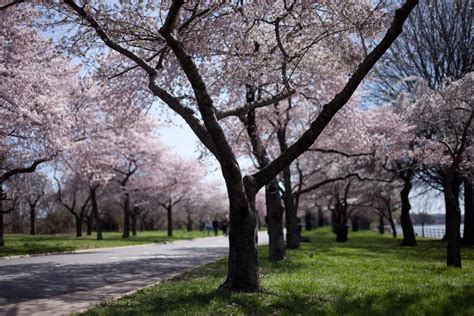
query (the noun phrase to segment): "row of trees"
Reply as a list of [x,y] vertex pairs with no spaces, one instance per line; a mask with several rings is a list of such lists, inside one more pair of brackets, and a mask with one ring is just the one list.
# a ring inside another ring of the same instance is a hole
[[[144,215],[160,208],[167,210],[168,234],[172,236],[173,224],[173,210],[179,202],[181,209],[195,207],[201,218],[207,215],[201,210],[209,210],[211,216],[227,208],[221,192],[214,184],[204,180],[208,170],[199,163],[178,157],[161,143],[157,134],[158,122],[147,110],[152,101],[148,95],[135,91],[133,78],[125,76],[110,82],[101,72],[103,65],[90,75],[82,75],[78,66],[72,66],[67,56],[54,47],[53,43],[45,39],[32,25],[39,16],[33,8],[17,11],[2,7],[1,32],[0,104],[1,114],[1,174],[0,245],[3,246],[4,216],[18,209],[28,210],[30,221],[30,233],[34,234],[39,203],[43,201],[42,209],[53,210],[59,207],[69,212],[75,218],[76,236],[81,237],[83,223],[90,228],[93,221],[97,232],[97,239],[102,239],[101,210],[107,204],[109,209],[118,206],[123,210],[123,237],[128,238],[131,228],[135,231],[137,215]],[[39,165],[44,166],[41,172],[36,172]]]
[[[78,57],[90,68],[79,86],[72,77],[71,92],[62,84],[52,96],[31,90],[34,97],[62,104],[63,109],[45,128],[46,132],[68,135],[55,143],[52,137],[34,138],[47,140],[48,151],[34,150],[34,160],[24,144],[19,151],[7,150],[2,158],[2,182],[9,180],[13,174],[34,170],[37,164],[61,154],[58,170],[63,174],[81,175],[86,183],[93,213],[97,215],[97,191],[114,178],[122,193],[119,199],[128,213],[134,188],[141,178],[160,177],[160,170],[170,165],[160,154],[160,144],[151,143],[150,124],[143,114],[143,106],[154,100],[176,112],[189,126],[202,144],[204,152],[215,157],[220,166],[226,187],[230,212],[230,244],[228,274],[222,288],[239,291],[256,291],[260,289],[256,240],[257,212],[257,192],[265,186],[266,214],[270,237],[270,260],[282,260],[285,256],[285,248],[298,248],[297,215],[299,208],[313,206],[332,210],[338,233],[343,235],[348,216],[369,209],[376,211],[393,223],[393,212],[400,203],[405,245],[413,245],[415,241],[409,214],[409,195],[415,180],[434,186],[438,178],[445,196],[447,215],[448,265],[460,266],[459,233],[459,187],[463,180],[472,197],[472,92],[471,55],[457,47],[470,47],[470,10],[468,1],[435,1],[436,5],[421,4],[405,23],[419,1],[407,0],[393,15],[394,4],[383,1],[321,1],[316,3],[303,1],[255,2],[151,1],[110,3],[66,0],[53,3],[38,1],[33,5],[14,5],[23,1],[3,2],[1,13],[9,18],[5,32],[24,27],[25,19],[45,29],[63,33],[58,47],[70,57]],[[139,178],[142,145],[154,152]],[[28,153],[29,160],[15,160],[14,173],[6,168],[9,156]],[[354,93],[372,69],[371,78],[366,87],[373,95]],[[448,54],[434,53],[431,47],[444,38]],[[254,167],[241,168],[238,159],[251,157]],[[125,133],[132,133],[141,140],[126,146]],[[192,178],[192,170],[176,173],[180,181]],[[24,74],[17,77],[19,86],[28,86],[30,78]],[[35,68],[58,57],[53,55],[34,63]],[[444,4],[455,11],[453,15],[442,15]],[[36,105],[26,101],[28,112],[36,112]],[[171,210],[175,199],[171,198],[162,206]],[[283,215],[287,230],[286,245],[283,236]],[[448,35],[424,36],[432,30]],[[426,41],[411,45],[413,38]],[[158,187],[152,187],[152,194],[159,195]],[[199,174],[191,186],[199,186]],[[451,35],[460,36],[453,45]],[[111,147],[121,155],[109,154]],[[23,56],[26,60],[35,61],[35,57]],[[179,195],[179,188],[173,188],[173,194]],[[434,85],[429,76],[437,75]],[[128,216],[124,216],[124,229],[127,225]],[[12,91],[5,86],[0,91]]]

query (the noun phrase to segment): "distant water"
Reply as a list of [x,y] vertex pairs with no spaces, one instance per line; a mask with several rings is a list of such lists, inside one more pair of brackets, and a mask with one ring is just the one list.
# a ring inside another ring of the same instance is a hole
[[[445,225],[425,225],[424,228],[425,237],[440,239],[444,236],[445,232]],[[414,230],[417,237],[421,237],[423,232],[422,227],[421,225],[414,225]],[[403,234],[402,229],[400,225],[396,225],[397,233],[398,234],[402,235]],[[463,236],[464,226],[464,224],[460,224],[460,231],[461,237]]]

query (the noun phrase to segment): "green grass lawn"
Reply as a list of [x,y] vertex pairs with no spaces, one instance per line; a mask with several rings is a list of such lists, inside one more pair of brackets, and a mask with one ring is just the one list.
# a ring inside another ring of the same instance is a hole
[[123,239],[120,232],[103,232],[103,240],[97,242],[95,234],[88,236],[84,234],[82,238],[77,238],[73,235],[64,234],[50,235],[35,235],[9,234],[5,235],[5,247],[0,247],[0,257],[16,255],[33,254],[53,252],[69,251],[83,249],[126,246],[153,243],[160,243],[174,240],[189,239],[208,236],[205,232],[196,231],[190,232],[183,230],[173,230],[173,237],[168,237],[166,231],[156,231],[138,232],[137,236],[131,236],[127,239]]
[[199,267],[180,277],[137,292],[116,301],[106,302],[88,311],[85,315],[144,315],[167,314],[177,315],[188,314],[276,314],[293,315],[297,314],[364,315],[474,315],[474,248],[462,248],[463,269],[445,268],[445,245],[442,241],[420,240],[418,247],[399,247],[400,240],[370,232],[350,233],[349,242],[341,244],[335,242],[335,236],[327,229],[319,229],[306,234],[312,242],[303,244],[301,250],[288,251],[288,259],[274,265],[266,260],[267,247],[261,247],[261,282],[265,292],[256,294],[226,293],[215,290],[224,278],[226,270],[226,260]]

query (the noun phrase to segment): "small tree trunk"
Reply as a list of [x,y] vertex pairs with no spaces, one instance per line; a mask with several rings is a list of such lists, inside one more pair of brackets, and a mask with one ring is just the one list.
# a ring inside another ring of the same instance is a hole
[[35,206],[31,205],[30,206],[30,235],[35,235],[36,230],[35,227],[36,212],[34,211],[36,210]]
[[465,205],[464,225],[463,244],[469,246],[474,246],[474,197],[473,182],[468,179],[464,179],[464,207]]
[[402,228],[403,234],[403,239],[401,244],[407,246],[415,246],[416,244],[415,234],[414,231],[409,212],[411,207],[409,200],[409,194],[411,190],[412,186],[411,180],[412,172],[408,171],[405,176],[402,177],[404,184],[403,188],[400,193],[401,201],[401,215],[400,220]]
[[392,216],[392,214],[390,210],[388,214],[389,216],[389,222],[392,230],[392,234],[395,239],[397,236],[396,226]]
[[132,213],[131,212],[131,216],[132,224],[131,222],[132,230],[132,235],[135,236],[137,235],[137,225],[138,211],[138,207],[135,207]]
[[276,179],[273,179],[270,184],[265,187],[266,201],[267,215],[267,220],[269,239],[269,260],[274,261],[279,261],[285,258],[286,254],[285,247],[285,243],[283,233],[283,225],[282,221],[283,207],[281,204],[281,198],[278,189],[278,185]]
[[4,238],[4,222],[3,203],[3,184],[4,183],[0,182],[0,247],[2,247],[5,245]]
[[173,206],[169,205],[166,207],[167,213],[167,235],[171,237],[172,235],[173,237],[173,226],[172,211],[172,207]]
[[354,216],[352,220],[352,231],[354,232],[358,232],[359,230],[359,216]]
[[[283,179],[285,192],[284,193],[285,215],[287,232],[286,233],[286,238],[287,248],[291,249],[295,249],[299,248],[298,228],[297,223],[297,211],[293,194],[292,190],[291,177],[290,165],[289,165],[283,169]],[[277,137],[280,149],[280,153],[286,151],[288,147],[286,141],[286,127],[282,125],[277,131]]]
[[325,226],[325,222],[323,213],[322,209],[319,209],[318,212],[318,225],[319,227],[323,227]]
[[193,225],[192,221],[191,212],[188,211],[187,214],[187,225],[186,223],[187,230],[188,232],[192,232],[193,230]]
[[86,224],[87,228],[86,233],[88,236],[92,235],[92,223],[93,225],[92,218],[92,214],[91,214],[87,216],[86,220]]
[[379,228],[378,226],[379,232],[380,234],[384,234],[385,233],[384,226],[384,218],[382,213],[380,213],[379,216]]
[[313,214],[311,212],[307,211],[305,213],[305,230],[307,231],[311,231],[313,228]]
[[124,209],[123,218],[124,224],[122,238],[129,238],[130,234],[130,203],[129,194],[127,191],[124,195]]
[[101,240],[103,239],[102,232],[102,225],[98,209],[97,200],[96,194],[97,186],[94,186],[91,190],[92,214],[93,212],[94,220],[95,220],[97,236],[97,240]]
[[460,247],[461,243],[460,232],[460,225],[461,213],[459,207],[459,191],[460,181],[454,171],[449,170],[446,176],[443,184],[443,188],[445,201],[447,225],[448,230],[446,234],[447,240],[447,266],[457,267],[461,268],[461,262]]
[[83,217],[81,216],[75,216],[75,221],[76,233],[76,237],[82,237],[82,227]]
[[[0,209],[0,247],[1,247],[5,246],[4,239],[4,216],[1,206]],[[1,204],[1,200],[0,202]]]

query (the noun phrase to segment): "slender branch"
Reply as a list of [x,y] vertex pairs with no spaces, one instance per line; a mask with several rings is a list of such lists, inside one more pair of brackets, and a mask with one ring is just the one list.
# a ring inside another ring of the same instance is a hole
[[370,156],[374,156],[375,154],[375,152],[362,153],[356,153],[352,154],[332,149],[313,148],[309,148],[308,151],[311,151],[325,153],[332,153],[341,155],[349,158],[350,157]]
[[90,27],[91,27],[95,30],[97,34],[107,46],[132,60],[136,63],[142,68],[149,74],[155,73],[155,69],[151,66],[144,60],[131,51],[121,46],[111,39],[108,35],[95,19],[82,7],[78,5],[72,0],[65,0],[64,2],[72,8],[77,14],[88,22]]
[[274,104],[287,98],[291,96],[295,93],[295,90],[286,90],[273,97],[258,101],[247,103],[244,105],[230,110],[222,111],[217,111],[216,116],[218,120],[231,116],[238,116],[244,114],[249,111],[255,109],[263,107]]

